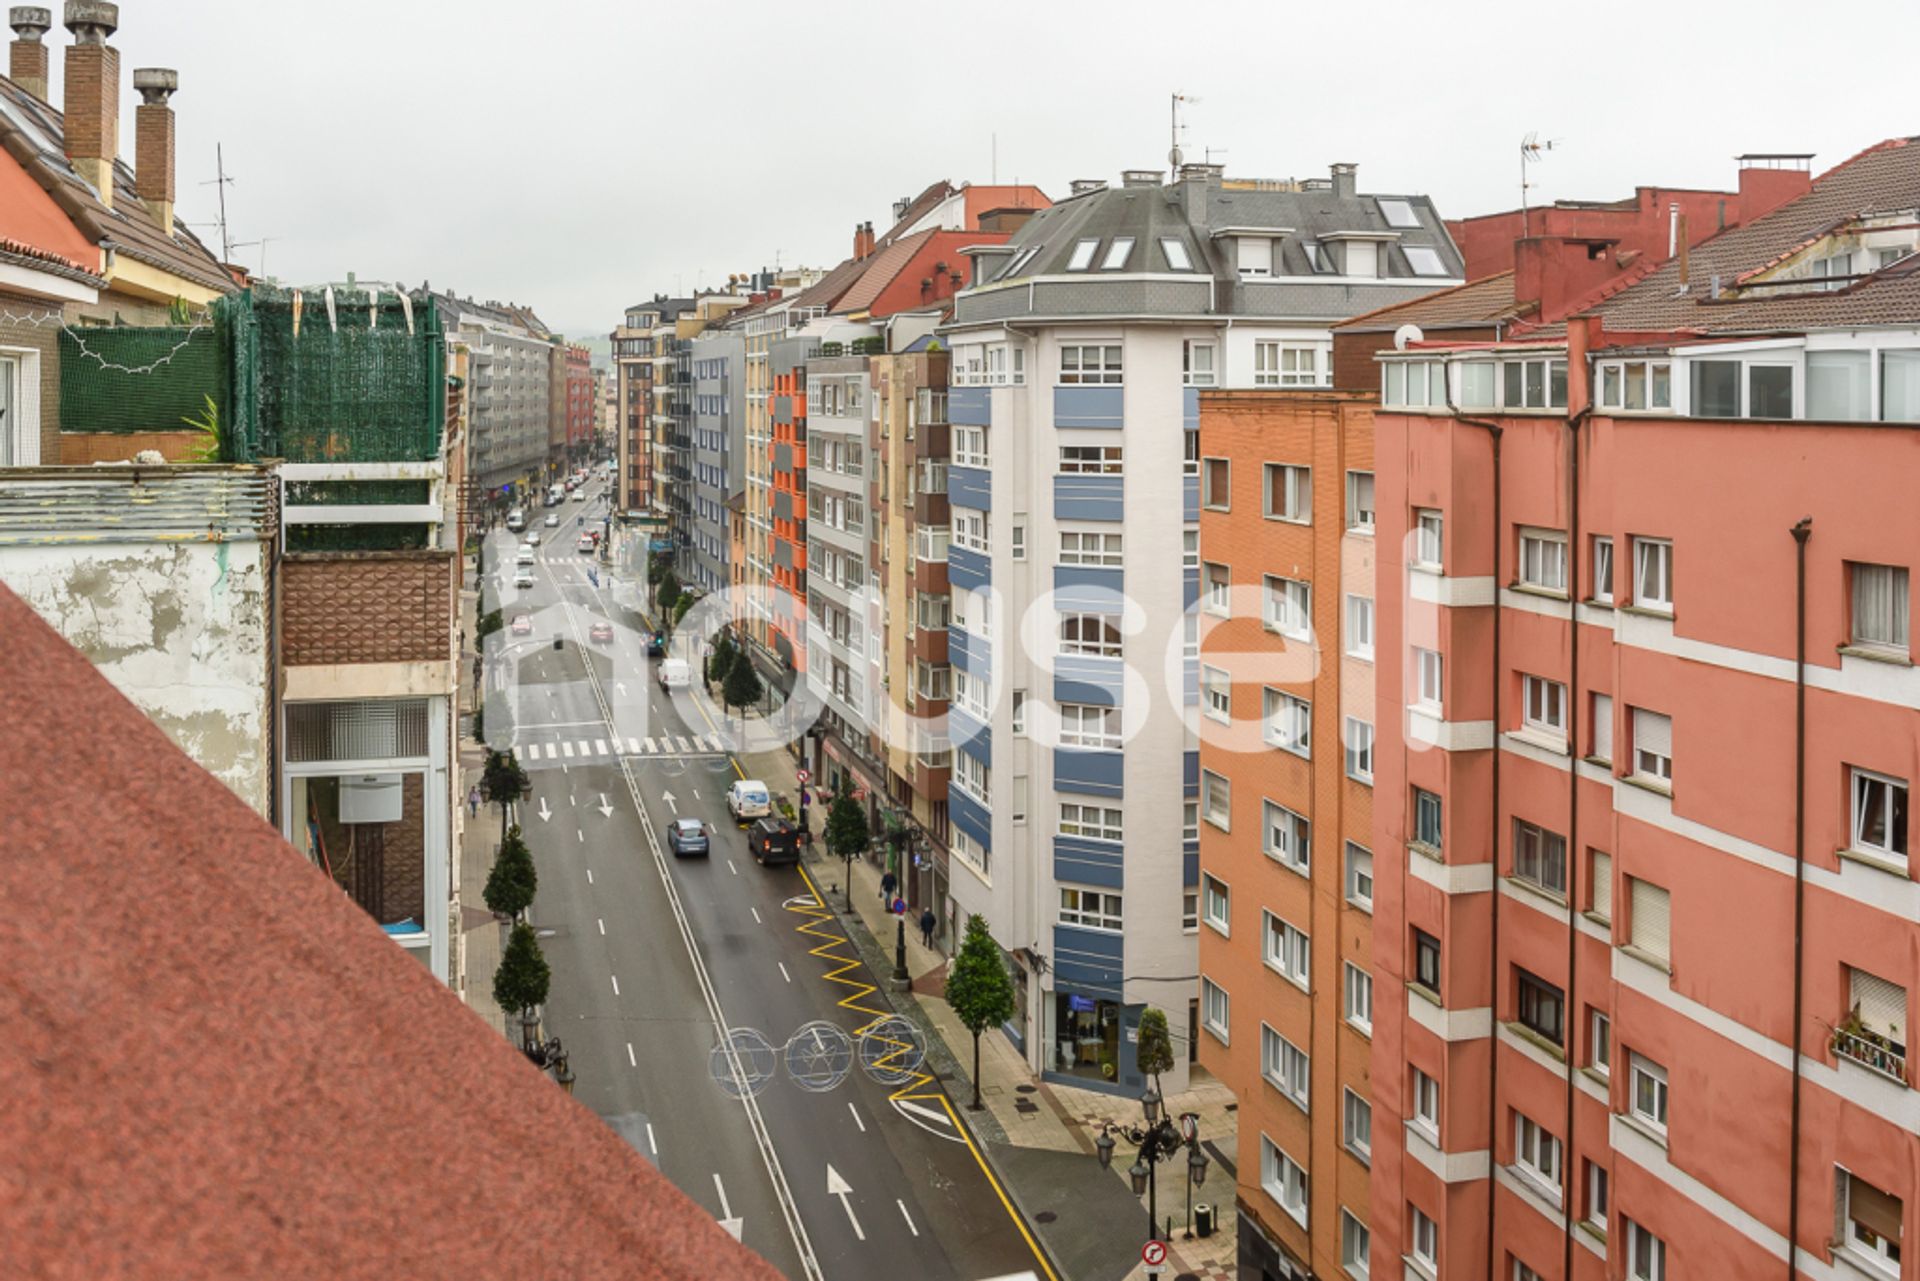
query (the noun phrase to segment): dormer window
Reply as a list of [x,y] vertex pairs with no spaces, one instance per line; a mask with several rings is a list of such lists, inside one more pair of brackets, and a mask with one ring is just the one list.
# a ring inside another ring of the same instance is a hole
[[1417,228],[1423,225],[1409,201],[1402,199],[1380,198],[1376,202],[1384,219],[1390,227],[1401,228]]
[[1306,240],[1301,244],[1311,270],[1317,273],[1334,273],[1337,269],[1332,253],[1317,240]]
[[1089,238],[1078,241],[1066,266],[1066,270],[1076,272],[1088,270],[1100,242],[1097,238]]
[[1419,276],[1444,276],[1448,274],[1448,269],[1437,251],[1430,246],[1407,245],[1402,247],[1413,274]]
[[1810,265],[1810,275],[1816,279],[1824,279],[1828,282],[1824,287],[1829,290],[1844,290],[1850,282],[1844,278],[1851,275],[1853,270],[1851,253],[1840,253],[1816,260]]
[[1101,270],[1106,271],[1124,269],[1129,259],[1135,242],[1133,237],[1115,237],[1109,244],[1106,254],[1101,263]]
[[1019,250],[1008,264],[995,278],[997,280],[1015,278],[1023,271],[1043,246],[1039,245],[1030,245]]
[[1266,237],[1243,236],[1236,239],[1236,262],[1238,273],[1244,277],[1267,277],[1273,275],[1273,241]]

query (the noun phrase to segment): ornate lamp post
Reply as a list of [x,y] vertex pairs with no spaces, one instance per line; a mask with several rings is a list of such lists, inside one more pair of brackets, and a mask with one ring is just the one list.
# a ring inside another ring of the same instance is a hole
[[1191,1238],[1191,1188],[1203,1183],[1209,1159],[1200,1151],[1197,1113],[1182,1113],[1177,1123],[1163,1114],[1163,1102],[1157,1090],[1149,1087],[1140,1099],[1146,1124],[1142,1126],[1123,1126],[1104,1122],[1094,1144],[1101,1168],[1110,1168],[1117,1143],[1116,1134],[1137,1146],[1137,1157],[1128,1172],[1135,1196],[1145,1193],[1148,1198],[1150,1239],[1160,1239],[1157,1210],[1157,1163],[1174,1159],[1184,1149],[1187,1154],[1188,1210],[1188,1234]]

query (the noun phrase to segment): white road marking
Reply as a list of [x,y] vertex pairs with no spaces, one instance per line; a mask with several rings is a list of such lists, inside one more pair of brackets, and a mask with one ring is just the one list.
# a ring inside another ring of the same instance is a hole
[[619,996],[619,989],[617,980],[617,976],[610,976],[610,978],[614,995]]
[[584,758],[590,755],[589,744],[586,740],[581,740],[576,744],[578,751],[578,755]]
[[729,868],[732,873],[737,876],[739,871],[730,858],[726,861],[728,861]]
[[857,1239],[864,1242],[865,1236],[849,1200],[852,1189],[830,1164],[827,1167],[827,1191],[829,1196],[838,1196],[856,1234]]
[[[627,1042],[626,1046],[630,1062],[630,1066],[637,1068],[637,1059],[631,1042]],[[653,1138],[650,1123],[649,1125],[649,1143],[651,1148],[653,1145]]]
[[605,936],[606,932],[603,918],[597,918],[597,923],[600,936]]
[[964,1137],[954,1132],[950,1118],[943,1113],[902,1099],[890,1099],[889,1101],[899,1114],[910,1123],[928,1133],[955,1143],[965,1143]]
[[920,1235],[917,1228],[912,1218],[904,1204],[903,1200],[897,1198],[896,1203],[899,1207],[903,1216],[910,1230],[916,1238]]
[[911,1111],[943,1125],[950,1125],[951,1121],[944,1113],[909,1100],[901,1099],[892,1100],[897,1106]]
[[861,1133],[866,1133],[866,1127],[853,1102],[849,1100],[848,1104],[849,1110]]
[[647,753],[654,753],[656,750],[655,738],[649,737],[645,741],[645,749]]
[[573,745],[568,742],[563,742],[559,745],[565,757],[570,759],[574,756]]
[[732,1215],[730,1205],[720,1175],[716,1172],[713,1176],[721,1204],[720,1226],[738,1241],[743,1239],[743,1219]]
[[629,752],[633,754],[638,754],[641,750],[638,738],[631,738],[628,740],[629,746]]
[[590,885],[594,883],[593,873],[591,869],[587,869],[586,875]]
[[650,1122],[647,1125],[647,1131],[650,1150],[653,1155],[657,1157],[658,1151],[657,1144],[652,1126]]
[[584,843],[584,836],[583,832],[577,830],[576,835],[579,843]]
[[692,792],[692,798],[696,801],[700,800],[698,790],[694,789]]
[[576,805],[577,801],[574,794],[570,792],[569,795],[569,805]]
[[750,910],[757,924],[763,923],[760,918],[756,908],[750,906]]
[[594,740],[594,750],[596,755],[606,754],[606,745],[604,740]]
[[778,962],[778,966],[785,982],[791,983],[792,981],[789,973],[784,965],[784,962]]
[[684,737],[676,737],[676,741],[680,754],[686,754],[691,753],[692,749]]

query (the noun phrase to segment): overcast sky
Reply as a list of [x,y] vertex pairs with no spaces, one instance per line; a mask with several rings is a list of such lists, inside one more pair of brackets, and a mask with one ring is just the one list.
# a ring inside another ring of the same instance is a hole
[[[1362,191],[1430,194],[1446,217],[1516,206],[1519,142],[1530,132],[1557,144],[1536,175],[1536,200],[1621,198],[1640,184],[1731,186],[1740,151],[1814,151],[1819,170],[1886,136],[1920,133],[1912,92],[1911,4],[1865,0],[1845,7],[1844,28],[1811,29],[1807,6],[1782,0],[1583,4],[1340,4],[1007,0],[904,4],[743,0],[121,0],[123,146],[132,148],[133,68],[177,68],[180,211],[215,243],[215,143],[225,144],[233,240],[266,239],[266,272],[295,283],[361,275],[529,303],[556,329],[605,333],[629,303],[775,263],[829,267],[847,254],[856,221],[886,225],[892,201],[938,180],[987,182],[997,172],[1061,196],[1070,180],[1165,164],[1170,93],[1196,95],[1183,145],[1190,160],[1213,151],[1234,177],[1320,176],[1330,161],[1357,161]],[[54,32],[55,104],[65,31]],[[260,245],[234,255],[257,269]]]

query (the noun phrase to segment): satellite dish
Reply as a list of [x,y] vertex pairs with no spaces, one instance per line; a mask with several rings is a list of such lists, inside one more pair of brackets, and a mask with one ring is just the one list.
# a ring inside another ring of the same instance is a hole
[[1420,342],[1424,340],[1424,333],[1416,324],[1408,323],[1398,327],[1394,334],[1394,343],[1395,349],[1404,351],[1411,344]]

